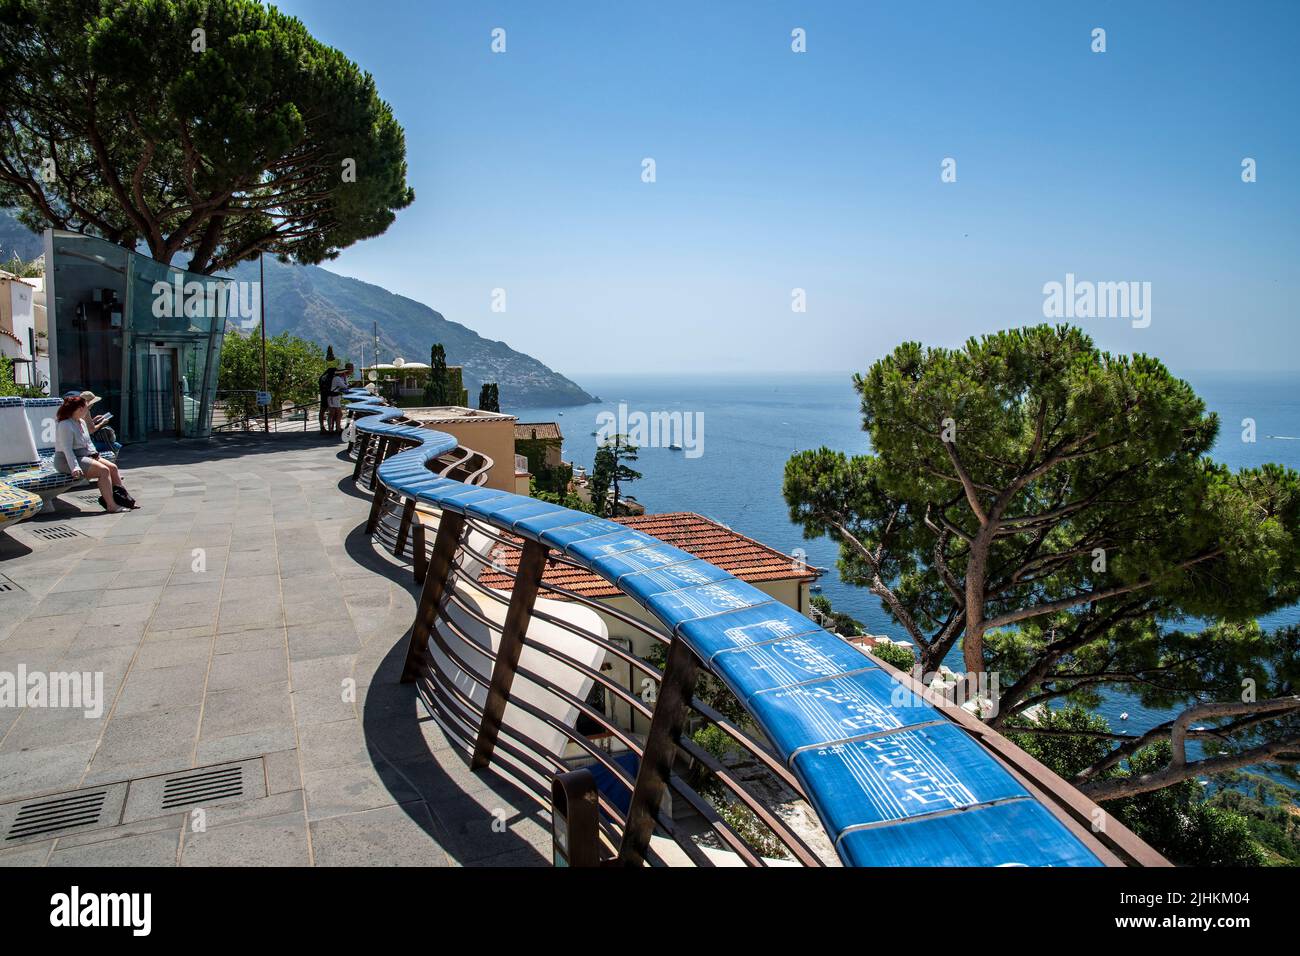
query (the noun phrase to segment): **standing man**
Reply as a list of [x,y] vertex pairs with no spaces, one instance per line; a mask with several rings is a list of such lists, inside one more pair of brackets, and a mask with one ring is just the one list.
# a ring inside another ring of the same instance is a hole
[[329,398],[333,383],[337,375],[337,369],[331,364],[318,379],[320,401],[318,415],[319,430],[321,434],[326,434],[326,419],[329,408]]
[[348,379],[353,371],[353,365],[349,362],[344,368],[344,372],[336,374],[331,383],[329,398],[329,409],[331,432],[336,435],[342,435],[342,419],[341,398],[348,387]]

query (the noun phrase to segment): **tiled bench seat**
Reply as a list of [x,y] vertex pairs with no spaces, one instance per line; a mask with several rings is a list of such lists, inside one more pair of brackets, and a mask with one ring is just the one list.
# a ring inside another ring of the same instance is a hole
[[[75,488],[85,486],[85,481],[60,472],[54,466],[54,448],[45,444],[52,438],[54,413],[61,403],[59,399],[43,398],[0,397],[0,482],[16,493],[33,496],[47,509],[54,498]],[[18,508],[16,498],[13,511],[16,515],[30,506],[30,501]],[[115,454],[101,450],[101,458],[114,462]],[[9,523],[24,518],[11,518]]]
[[42,508],[43,500],[39,495],[21,488],[16,488],[0,478],[0,529],[12,524],[28,519],[38,513]]

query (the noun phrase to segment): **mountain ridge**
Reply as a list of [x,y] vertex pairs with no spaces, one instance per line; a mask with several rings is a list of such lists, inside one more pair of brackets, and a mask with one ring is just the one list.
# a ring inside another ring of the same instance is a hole
[[[463,366],[465,385],[474,401],[483,382],[498,382],[502,406],[581,405],[598,400],[572,381],[531,356],[514,349],[503,341],[490,339],[461,324],[447,319],[428,305],[360,279],[339,275],[321,267],[287,264],[267,258],[265,284],[268,334],[290,333],[318,342],[321,346],[332,345],[336,353],[361,364],[372,362],[375,349],[373,323],[379,321],[380,361],[390,361],[398,355],[408,361],[428,362],[430,347],[437,341],[445,346],[448,363]],[[240,281],[257,281],[257,262],[243,262],[227,275]]]
[[[598,401],[576,383],[534,358],[449,319],[430,306],[363,280],[334,273],[321,267],[284,263],[267,256],[265,282],[267,331],[270,336],[286,332],[318,343],[323,349],[331,345],[337,355],[362,365],[373,363],[375,352],[374,322],[379,322],[379,361],[391,362],[394,357],[428,363],[432,344],[443,343],[449,364],[462,366],[471,402],[475,402],[483,382],[497,382],[503,409],[534,406],[581,405]],[[42,239],[16,220],[11,211],[0,209],[0,258],[7,259],[16,252],[27,260],[42,254]],[[242,282],[258,282],[258,263],[250,260],[224,274]]]

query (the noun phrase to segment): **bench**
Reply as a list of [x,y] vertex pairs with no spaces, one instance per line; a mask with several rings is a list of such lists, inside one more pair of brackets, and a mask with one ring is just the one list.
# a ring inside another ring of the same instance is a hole
[[[55,413],[62,401],[52,398],[0,397],[0,480],[9,490],[36,496],[43,511],[52,509],[52,501],[60,495],[87,484],[85,480],[58,471],[54,465],[54,435]],[[101,457],[109,461],[115,460],[114,453],[101,451]],[[15,500],[14,513],[22,511]],[[16,517],[7,523],[24,519]]]
[[0,530],[9,525],[31,518],[41,510],[44,502],[39,495],[10,485],[6,481],[0,480]]

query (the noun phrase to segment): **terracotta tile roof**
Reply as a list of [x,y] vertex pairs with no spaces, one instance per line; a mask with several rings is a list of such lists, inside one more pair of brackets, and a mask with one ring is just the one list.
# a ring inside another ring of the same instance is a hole
[[[644,532],[716,565],[742,580],[752,583],[785,580],[812,581],[821,571],[810,566],[797,570],[790,556],[694,513],[677,512],[615,518],[620,524]],[[622,592],[594,573],[564,565],[548,564],[543,582],[593,598],[612,597]],[[481,584],[506,591],[512,587],[512,574],[517,568],[520,551],[498,545],[493,555],[511,574],[486,568],[480,578]]]
[[528,423],[518,422],[515,426],[515,440],[564,440],[557,423],[552,422],[536,423]]

